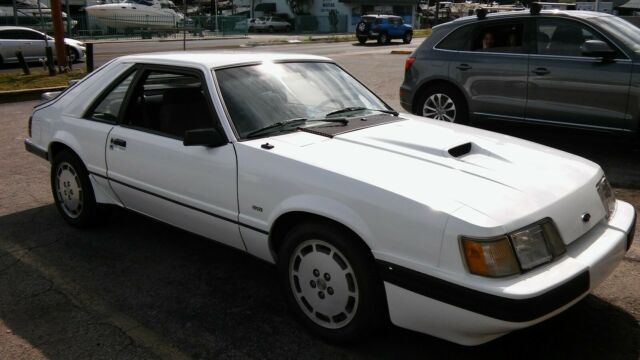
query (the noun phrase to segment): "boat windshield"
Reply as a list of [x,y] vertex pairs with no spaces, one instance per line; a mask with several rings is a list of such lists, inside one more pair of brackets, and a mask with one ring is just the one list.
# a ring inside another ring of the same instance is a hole
[[125,3],[129,3],[142,5],[149,6],[153,6],[153,2],[152,1],[142,0],[126,0],[122,2]]
[[171,1],[163,0],[161,0],[160,3],[161,8],[167,8],[176,10],[177,8],[175,4]]

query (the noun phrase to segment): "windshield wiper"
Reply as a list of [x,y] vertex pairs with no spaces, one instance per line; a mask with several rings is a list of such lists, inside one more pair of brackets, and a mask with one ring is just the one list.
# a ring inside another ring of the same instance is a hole
[[246,138],[250,138],[259,136],[273,131],[280,131],[285,130],[289,128],[294,125],[300,125],[309,122],[330,122],[337,123],[348,124],[348,120],[345,118],[316,119],[299,118],[294,118],[286,120],[277,122],[262,128],[252,131],[245,136]]
[[345,107],[345,108],[330,112],[325,115],[327,117],[338,114],[348,112],[357,111],[361,111],[365,110],[374,111],[390,114],[394,116],[398,116],[399,114],[397,111],[384,109],[375,109],[363,107]]

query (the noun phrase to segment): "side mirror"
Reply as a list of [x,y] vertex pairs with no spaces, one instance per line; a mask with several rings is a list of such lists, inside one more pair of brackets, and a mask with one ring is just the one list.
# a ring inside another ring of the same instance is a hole
[[587,40],[583,45],[583,55],[588,56],[597,57],[601,57],[605,59],[609,59],[614,57],[617,52],[613,49],[606,43],[600,40]]
[[218,147],[227,144],[228,140],[224,134],[220,133],[217,129],[213,128],[206,128],[204,129],[189,130],[185,132],[185,133],[183,142],[184,146],[199,146]]

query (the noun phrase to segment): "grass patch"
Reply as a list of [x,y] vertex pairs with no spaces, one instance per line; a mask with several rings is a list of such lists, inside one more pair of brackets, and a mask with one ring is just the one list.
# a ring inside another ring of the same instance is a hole
[[414,37],[425,37],[431,35],[432,31],[431,27],[426,29],[418,29],[414,30]]
[[0,91],[22,90],[27,89],[67,86],[69,81],[74,79],[78,79],[84,76],[86,72],[84,68],[77,68],[72,71],[67,73],[62,73],[55,76],[49,76],[47,70],[37,69],[31,69],[31,75],[24,75],[20,69],[13,72],[0,73]]

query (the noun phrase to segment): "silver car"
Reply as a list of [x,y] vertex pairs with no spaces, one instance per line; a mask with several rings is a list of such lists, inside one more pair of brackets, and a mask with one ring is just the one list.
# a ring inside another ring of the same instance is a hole
[[[24,57],[27,62],[37,61],[46,56],[45,52],[46,42],[53,48],[55,44],[54,38],[43,33],[30,28],[11,26],[0,26],[0,64],[11,63],[15,63],[18,61],[16,55],[16,51],[22,51]],[[84,60],[85,56],[85,45],[81,42],[73,39],[65,38],[65,43],[70,49],[70,55],[72,62]],[[53,54],[55,59],[55,50]]]
[[637,135],[639,131],[640,65],[640,29],[618,17],[602,13],[583,11],[562,11],[554,10],[537,13],[524,11],[467,17],[435,27],[433,33],[407,60],[404,81],[400,89],[401,105],[412,113],[451,122],[464,123],[487,119],[555,125]]

